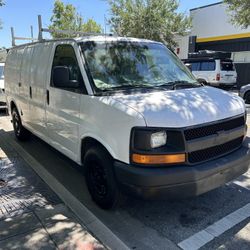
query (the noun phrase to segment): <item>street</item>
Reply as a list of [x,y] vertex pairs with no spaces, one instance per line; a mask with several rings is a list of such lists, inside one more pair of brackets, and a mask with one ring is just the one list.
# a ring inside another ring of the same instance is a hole
[[[79,166],[74,163],[33,135],[30,141],[21,143],[16,140],[13,133],[10,118],[1,113],[0,122],[0,146],[4,152],[4,145],[2,141],[9,144],[14,148],[18,146],[39,163],[79,201],[85,206],[126,245],[131,249],[196,249],[200,248],[205,249],[249,249],[250,243],[250,171],[236,180],[222,187],[198,197],[189,199],[172,201],[145,201],[128,197],[122,206],[115,211],[105,211],[98,208],[91,200],[87,191],[84,177]],[[248,137],[245,142],[248,143]],[[248,134],[250,137],[250,130]]]

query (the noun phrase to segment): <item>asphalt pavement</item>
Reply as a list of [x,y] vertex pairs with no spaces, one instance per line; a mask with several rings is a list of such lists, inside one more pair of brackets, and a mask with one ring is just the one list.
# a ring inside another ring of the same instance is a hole
[[[122,206],[118,209],[114,211],[105,211],[98,208],[92,201],[87,191],[83,174],[80,167],[71,161],[42,141],[33,135],[29,142],[20,143],[15,139],[8,117],[0,117],[0,132],[4,139],[4,143],[17,150],[18,154],[23,153],[19,156],[33,159],[31,165],[39,165],[42,170],[48,172],[59,183],[83,206],[124,244],[124,248],[135,249],[199,249],[250,249],[250,171],[236,180],[208,193],[195,198],[173,201],[164,200],[160,201],[144,201],[128,197]],[[93,228],[89,228],[94,234],[97,233],[98,238],[102,240],[101,232],[94,232]],[[91,223],[87,223],[85,227],[91,226]],[[78,217],[81,219],[80,211]],[[29,159],[25,161],[29,164]],[[48,184],[53,186],[53,182]],[[108,242],[107,246],[112,246]],[[58,194],[60,197],[60,189]]]

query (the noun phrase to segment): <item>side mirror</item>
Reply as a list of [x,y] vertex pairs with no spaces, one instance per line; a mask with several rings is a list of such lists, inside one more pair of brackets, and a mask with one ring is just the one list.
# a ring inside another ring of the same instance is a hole
[[79,88],[79,82],[76,80],[70,80],[70,71],[68,67],[66,66],[57,66],[53,68],[52,77],[52,81],[54,86],[60,88]]

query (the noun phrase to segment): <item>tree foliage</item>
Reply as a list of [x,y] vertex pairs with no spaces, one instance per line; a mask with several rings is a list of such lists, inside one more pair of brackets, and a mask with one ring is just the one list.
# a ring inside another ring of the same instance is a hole
[[229,10],[231,15],[231,19],[232,23],[239,26],[243,28],[246,28],[250,26],[250,0],[224,0],[224,3],[228,4],[228,10]]
[[[85,24],[81,15],[82,14],[77,13],[76,8],[71,4],[65,4],[61,1],[60,0],[56,0],[54,4],[53,14],[50,20],[52,24],[48,27],[53,30],[68,30],[85,32],[92,33],[97,33],[101,32],[101,26],[94,21],[93,19],[89,19]],[[62,34],[55,32],[52,33],[53,38],[56,38],[71,37],[76,35],[65,34]]]
[[169,46],[172,47],[176,46],[176,42],[174,41],[174,37],[176,34],[183,35],[191,26],[191,19],[182,13],[178,13],[177,10],[179,6],[179,0],[108,0],[110,5],[111,15],[109,22],[111,24],[112,30],[119,35],[150,39],[163,42]]

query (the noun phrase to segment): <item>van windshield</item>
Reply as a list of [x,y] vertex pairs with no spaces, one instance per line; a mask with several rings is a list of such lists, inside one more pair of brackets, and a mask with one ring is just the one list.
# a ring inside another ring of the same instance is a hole
[[3,76],[4,70],[4,66],[0,66],[0,79],[4,79],[4,74]]
[[232,61],[221,61],[221,70],[224,71],[234,71],[235,70],[234,65]]
[[125,41],[116,41],[114,42],[85,42],[81,44],[85,59],[92,78],[97,91],[136,88],[140,87],[145,88],[149,87],[149,88],[173,86],[173,82],[182,85],[194,84],[198,83],[191,73],[178,58],[163,45],[159,43],[146,43]]

